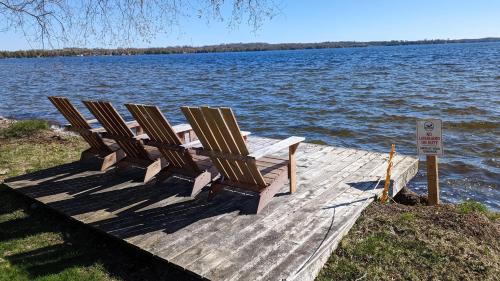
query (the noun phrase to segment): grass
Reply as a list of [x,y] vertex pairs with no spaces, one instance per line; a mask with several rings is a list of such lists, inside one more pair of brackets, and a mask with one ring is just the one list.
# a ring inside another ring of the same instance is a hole
[[337,280],[497,280],[500,273],[500,228],[497,218],[480,203],[468,201],[456,206],[448,205],[434,207],[418,206],[406,206],[398,204],[385,204],[373,203],[367,208],[346,237],[341,242],[335,253],[330,258],[318,276],[316,281]]
[[462,214],[469,214],[476,213],[483,214],[492,220],[496,220],[500,218],[500,214],[499,213],[490,211],[484,204],[471,200],[467,200],[457,205],[457,211]]
[[38,141],[5,141],[0,147],[0,171],[3,171],[3,175],[0,175],[0,179],[14,176],[39,170],[78,160],[80,154],[87,146],[80,138],[74,137],[66,137],[60,140]]
[[40,120],[22,120],[24,121],[19,121],[12,124],[8,127],[0,130],[0,137],[5,138],[15,138],[26,137],[31,136],[38,132],[49,129],[49,125],[46,121]]

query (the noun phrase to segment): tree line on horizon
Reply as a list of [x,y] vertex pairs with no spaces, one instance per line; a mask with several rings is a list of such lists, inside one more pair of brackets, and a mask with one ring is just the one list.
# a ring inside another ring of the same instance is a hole
[[149,48],[119,48],[115,49],[93,48],[68,48],[49,50],[37,49],[29,50],[7,51],[0,51],[0,58],[23,58],[46,57],[71,56],[105,56],[128,55],[172,54],[197,53],[233,52],[256,51],[290,50],[309,49],[343,48],[356,47],[383,46],[412,45],[435,44],[458,43],[498,42],[500,42],[500,38],[482,38],[480,39],[444,39],[422,40],[411,41],[401,40],[364,42],[350,41],[309,43],[279,43],[275,44],[265,43],[238,43],[211,45],[198,47],[188,46],[159,47]]

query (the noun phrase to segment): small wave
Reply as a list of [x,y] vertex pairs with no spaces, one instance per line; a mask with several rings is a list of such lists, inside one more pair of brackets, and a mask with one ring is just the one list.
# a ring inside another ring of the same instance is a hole
[[405,123],[416,122],[417,119],[416,118],[412,116],[400,115],[393,115],[383,114],[385,115],[381,116],[381,121],[386,121],[400,123]]
[[476,121],[460,122],[456,122],[450,121],[452,122],[444,122],[444,125],[445,129],[455,129],[460,131],[465,130],[496,130],[500,129],[500,124],[496,122],[488,121]]
[[334,98],[332,97],[328,99],[325,103],[328,105],[335,105],[337,104],[337,100]]
[[473,106],[468,106],[470,107],[454,108],[445,108],[441,110],[445,113],[456,115],[471,115],[484,114],[487,112],[486,111],[477,107]]
[[302,129],[304,132],[313,133],[338,137],[347,138],[354,137],[357,135],[354,131],[347,129],[344,128],[332,129],[319,126],[303,126]]
[[483,160],[483,164],[496,168],[499,168],[500,170],[500,163],[497,159],[493,158],[491,158]]
[[322,93],[326,93],[330,91],[331,90],[327,87],[320,87],[319,92]]
[[438,63],[435,65],[442,66],[449,66],[447,67],[459,66],[459,64],[455,63]]
[[349,80],[350,79],[344,76],[335,76],[331,79],[339,81],[345,80]]
[[316,139],[312,139],[310,140],[306,140],[307,143],[309,143],[321,145],[325,145],[329,144],[324,141]]
[[390,74],[390,72],[386,71],[374,71],[370,72],[366,72],[362,74],[365,75],[372,75],[376,76],[377,75],[381,75],[385,76]]
[[334,136],[345,137],[353,137],[357,135],[354,131],[347,129],[334,129],[333,131],[332,129],[330,134]]
[[404,99],[393,99],[391,100],[390,100],[388,104],[391,105],[395,105],[399,106],[402,105],[406,105],[407,103],[408,102]]
[[210,85],[209,84],[208,88],[213,90],[216,89],[220,89],[221,87],[218,83],[214,83]]
[[500,80],[500,76],[496,76],[495,79],[496,80]]
[[294,84],[292,83],[287,83],[285,84],[280,86],[279,89],[280,90],[289,90],[294,88]]
[[458,174],[464,175],[472,173],[477,172],[477,167],[473,165],[464,162],[462,161],[456,160],[454,161],[450,161],[446,163],[442,163],[441,166],[442,169],[450,171],[453,171],[453,173]]
[[98,89],[113,88],[113,87],[114,86],[110,85],[104,83],[100,83],[100,84],[93,86]]
[[355,90],[374,90],[375,88],[375,86],[371,85],[352,85],[352,87],[351,88]]

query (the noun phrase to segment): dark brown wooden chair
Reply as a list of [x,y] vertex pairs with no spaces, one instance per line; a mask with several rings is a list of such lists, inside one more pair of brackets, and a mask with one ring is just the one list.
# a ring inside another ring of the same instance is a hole
[[97,161],[100,170],[103,171],[115,164],[123,158],[125,157],[125,153],[120,148],[112,139],[102,139],[101,134],[106,131],[102,128],[92,128],[91,124],[97,123],[97,119],[88,120],[79,112],[67,98],[63,97],[49,96],[48,98],[69,123],[65,128],[70,131],[77,133],[89,144],[90,148],[81,153],[81,161]]
[[[102,136],[115,140],[116,142],[126,154],[126,157],[117,164],[118,169],[124,169],[131,166],[137,167],[145,169],[144,183],[149,181],[167,166],[168,162],[155,147],[144,145],[143,139],[148,139],[137,122],[135,135],[120,114],[115,109],[110,102],[102,101],[82,101],[107,131]],[[181,130],[191,130],[190,126],[180,125]],[[180,134],[181,132],[176,132]]]
[[[296,180],[296,172],[295,153],[298,146],[305,138],[299,137],[291,137],[266,147],[261,148],[250,154],[241,133],[233,112],[230,108],[186,107],[181,107],[183,112],[203,146],[199,153],[210,157],[212,161],[221,174],[221,178],[215,181],[211,186],[211,196],[225,187],[235,187],[255,192],[259,195],[257,206],[253,210],[258,214],[271,200],[283,185],[290,179],[290,193],[295,192],[297,187]],[[283,149],[289,149],[289,158],[285,159],[269,155]]]
[[[141,126],[148,137],[147,145],[155,146],[168,161],[168,165],[164,170],[166,174],[163,176],[168,176],[172,174],[180,175],[194,180],[191,196],[195,196],[201,191],[203,187],[210,183],[218,173],[208,157],[196,154],[186,146],[185,141],[182,136],[178,135],[157,106],[150,105],[130,104],[126,104],[127,109],[129,110],[134,118]],[[194,140],[195,136],[192,132],[189,139]],[[196,142],[190,144],[196,145]]]

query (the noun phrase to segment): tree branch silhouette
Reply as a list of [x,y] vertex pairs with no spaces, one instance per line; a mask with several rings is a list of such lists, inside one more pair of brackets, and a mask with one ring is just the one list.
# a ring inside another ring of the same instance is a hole
[[[0,0],[0,19],[4,26],[0,28],[0,31],[22,31],[30,42],[52,47],[54,43],[81,45],[85,46],[90,42],[96,42],[100,45],[113,45],[128,46],[134,42],[139,41],[149,42],[159,34],[166,33],[171,33],[174,28],[181,28],[180,19],[184,17],[192,17],[205,18],[208,23],[212,20],[228,22],[228,27],[235,27],[243,22],[251,26],[254,31],[258,30],[264,21],[273,17],[279,9],[274,0]],[[230,9],[223,9],[226,2]]]

